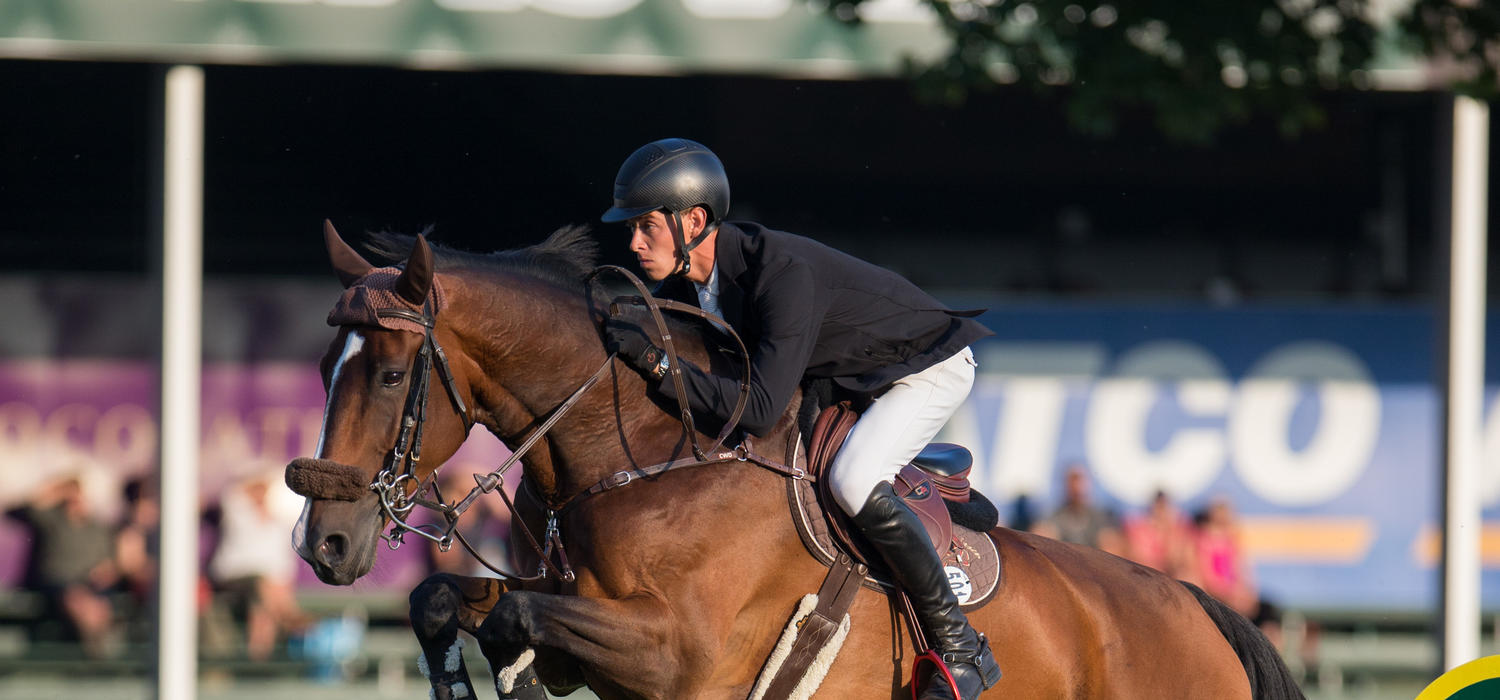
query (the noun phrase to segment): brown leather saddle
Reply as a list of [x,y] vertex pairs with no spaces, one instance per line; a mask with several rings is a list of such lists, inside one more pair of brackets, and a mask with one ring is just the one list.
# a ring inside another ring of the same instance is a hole
[[[985,533],[997,525],[998,515],[987,499],[969,486],[968,475],[972,467],[972,455],[962,446],[937,442],[927,446],[896,478],[895,489],[922,521],[944,565],[950,584],[965,612],[982,607],[998,590],[1002,570],[996,543]],[[797,459],[814,479],[788,479],[788,495],[797,529],[811,555],[830,566],[842,552],[868,568],[863,585],[887,592],[898,590],[877,553],[860,539],[851,520],[833,500],[826,471],[859,415],[847,401],[833,404],[818,414],[806,452]]]

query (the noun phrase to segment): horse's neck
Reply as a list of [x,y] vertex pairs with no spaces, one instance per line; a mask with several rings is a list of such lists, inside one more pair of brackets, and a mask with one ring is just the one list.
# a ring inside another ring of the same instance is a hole
[[[459,338],[473,378],[470,384],[476,403],[476,418],[513,450],[600,367],[607,355],[581,295],[528,280],[498,285],[469,284],[449,285],[454,307],[466,309],[464,314],[451,320],[451,328]],[[633,372],[606,372],[605,376],[589,390],[523,459],[528,476],[549,500],[564,498],[633,463],[644,466],[660,455],[669,460],[687,449],[681,438],[681,423],[649,402],[643,380]]]

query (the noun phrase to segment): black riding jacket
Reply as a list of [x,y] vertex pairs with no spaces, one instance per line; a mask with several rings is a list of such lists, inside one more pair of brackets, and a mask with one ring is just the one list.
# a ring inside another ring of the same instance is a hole
[[[805,237],[769,229],[752,222],[725,222],[719,228],[715,249],[722,317],[740,334],[751,354],[750,394],[740,425],[756,436],[766,434],[782,415],[803,377],[830,378],[844,389],[874,394],[902,377],[919,372],[944,360],[992,332],[973,319],[980,311],[953,311],[900,275]],[[738,378],[715,375],[684,362],[683,375],[691,408],[728,420],[738,396]],[[697,306],[694,284],[682,277],[670,277],[657,287],[657,295]],[[657,390],[673,396],[670,377],[659,383]]]

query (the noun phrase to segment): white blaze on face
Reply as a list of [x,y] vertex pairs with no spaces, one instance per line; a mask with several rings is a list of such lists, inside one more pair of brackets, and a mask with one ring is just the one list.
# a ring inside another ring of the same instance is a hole
[[[346,337],[345,346],[332,368],[329,380],[330,391],[336,386],[343,369],[348,362],[361,351],[365,339],[356,331],[351,330]],[[303,508],[292,533],[292,543],[294,551],[305,558],[309,555],[306,539],[307,522],[312,499],[306,499]],[[328,427],[330,402],[326,401],[320,434],[315,451],[316,457],[322,457]]]
[[[360,352],[364,343],[364,339],[358,331],[351,330],[346,337],[346,343],[339,357],[336,361],[330,372],[329,384],[330,392],[337,386],[340,375],[345,365]],[[322,458],[326,435],[328,430],[330,401],[326,401],[321,430],[315,451],[317,457]]]

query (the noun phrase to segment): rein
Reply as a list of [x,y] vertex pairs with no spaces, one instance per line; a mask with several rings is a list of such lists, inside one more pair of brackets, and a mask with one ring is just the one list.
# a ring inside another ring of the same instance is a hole
[[[445,354],[434,338],[435,318],[428,303],[421,314],[402,309],[381,309],[376,314],[412,321],[425,327],[424,339],[413,361],[410,384],[395,445],[381,471],[368,488],[378,495],[382,510],[392,523],[390,534],[381,535],[391,550],[399,549],[409,531],[437,544],[446,553],[456,539],[479,563],[502,577],[528,582],[541,580],[550,575],[565,583],[575,580],[561,538],[558,520],[590,497],[680,468],[739,462],[753,464],[795,479],[811,478],[801,467],[783,465],[752,452],[748,438],[732,449],[722,447],[735,428],[748,400],[750,369],[749,354],[742,340],[727,322],[698,308],[670,300],[656,299],[633,273],[617,266],[600,266],[586,277],[586,286],[606,271],[619,273],[632,283],[641,296],[615,298],[610,306],[611,315],[617,314],[621,303],[645,306],[656,326],[666,353],[683,426],[691,440],[693,456],[617,472],[582,490],[555,509],[533,490],[533,496],[547,506],[545,531],[540,541],[532,532],[503,488],[505,474],[606,374],[616,356],[611,352],[598,369],[537,425],[503,463],[487,474],[474,476],[476,484],[462,499],[448,505],[436,483],[436,470],[426,482],[416,479],[430,384],[430,369],[435,368],[467,432],[474,424],[459,393]],[[665,309],[698,317],[718,327],[737,342],[743,363],[739,395],[734,411],[713,443],[707,448],[699,445],[676,348],[661,310]],[[458,529],[458,519],[481,496],[497,490],[511,513],[512,526],[519,528],[539,560],[538,573],[528,577],[506,572],[483,557]],[[411,511],[418,505],[443,515],[447,527],[407,522]],[[430,486],[437,500],[421,497]],[[551,565],[554,551],[560,564]]]

